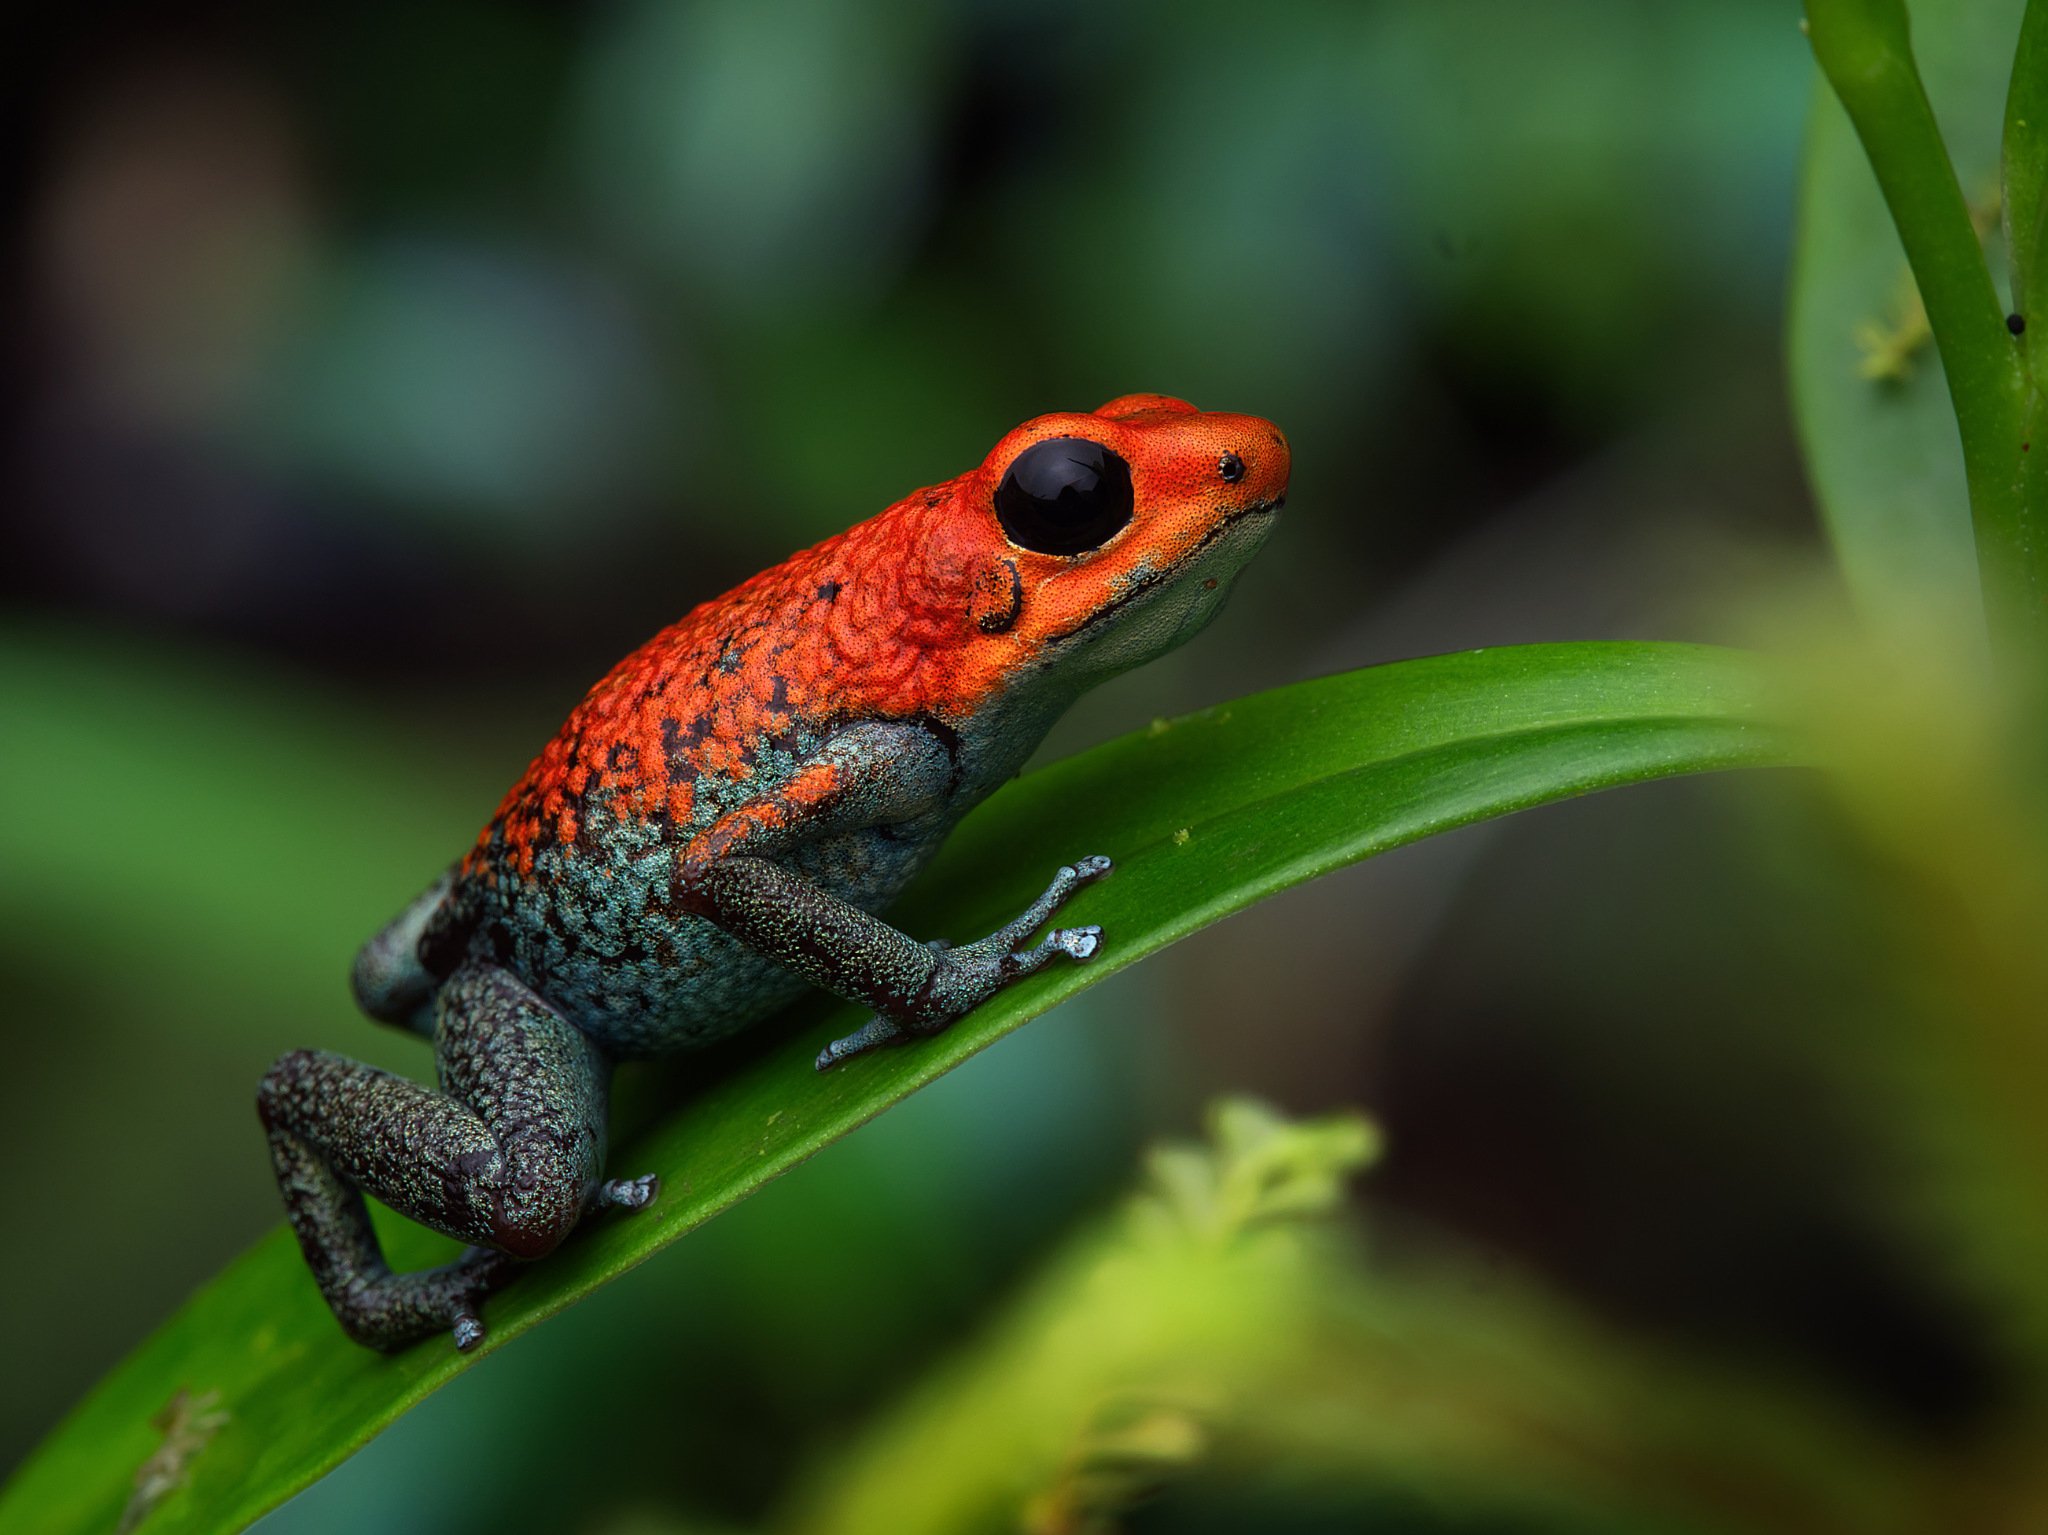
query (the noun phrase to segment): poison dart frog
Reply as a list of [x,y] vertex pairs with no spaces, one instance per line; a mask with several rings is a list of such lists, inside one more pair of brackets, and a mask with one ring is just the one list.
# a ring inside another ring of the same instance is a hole
[[[1259,417],[1207,412],[1163,395],[1129,395],[1087,413],[1049,413],[1010,431],[976,469],[910,497],[699,606],[617,665],[587,695],[507,794],[467,854],[359,951],[351,984],[366,1014],[432,1040],[438,1091],[320,1050],[287,1052],[263,1078],[257,1099],[288,1216],[321,1292],[350,1338],[386,1350],[446,1328],[463,1351],[483,1339],[482,1300],[521,1263],[548,1254],[593,1210],[644,1208],[658,1192],[655,1177],[605,1178],[606,1102],[614,1062],[692,1049],[754,1024],[812,985],[868,1006],[875,1016],[817,1057],[822,1071],[882,1045],[936,1034],[1007,984],[1059,961],[1087,961],[1104,940],[1094,925],[1040,931],[1074,892],[1111,872],[1107,857],[1076,858],[1014,922],[961,947],[917,941],[880,917],[968,810],[1017,772],[1056,719],[1085,689],[1181,644],[1213,617],[1284,504],[1291,458],[1283,434]],[[472,1246],[454,1264],[393,1274],[366,1217],[364,1194]]]

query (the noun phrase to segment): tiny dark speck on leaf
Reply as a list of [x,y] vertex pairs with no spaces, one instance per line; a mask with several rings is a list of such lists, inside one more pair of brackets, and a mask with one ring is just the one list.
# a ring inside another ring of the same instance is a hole
[[2015,312],[2006,316],[2006,324],[2010,333],[2017,337],[2024,333],[2026,326],[2026,321],[2022,314]]

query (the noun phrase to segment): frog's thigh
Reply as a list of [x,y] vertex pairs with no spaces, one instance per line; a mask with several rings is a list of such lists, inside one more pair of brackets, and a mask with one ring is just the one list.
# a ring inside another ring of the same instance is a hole
[[505,972],[482,966],[461,969],[443,988],[435,1038],[442,1092],[324,1052],[296,1051],[281,1058],[260,1086],[259,1101],[287,1211],[315,1277],[344,1327],[362,1341],[386,1348],[455,1322],[460,1343],[480,1338],[473,1302],[503,1268],[489,1259],[417,1275],[391,1276],[367,1220],[361,1196],[369,1193],[412,1219],[460,1239],[518,1258],[539,1257],[566,1237],[594,1195],[602,1168],[607,1066],[596,1046]]

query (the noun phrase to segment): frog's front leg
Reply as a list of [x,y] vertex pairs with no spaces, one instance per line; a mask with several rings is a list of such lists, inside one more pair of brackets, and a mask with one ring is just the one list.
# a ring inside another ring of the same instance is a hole
[[873,1007],[878,1015],[861,1032],[828,1046],[816,1062],[821,1071],[869,1048],[907,1036],[936,1033],[1006,985],[1061,957],[1085,961],[1100,947],[1099,928],[1058,929],[1034,947],[1021,947],[1075,889],[1110,872],[1109,859],[1092,857],[1062,868],[1047,891],[1019,918],[983,940],[956,948],[918,942],[885,922],[829,894],[775,859],[794,846],[849,831],[909,822],[941,806],[953,770],[950,756],[930,732],[908,725],[876,723],[841,730],[781,785],[721,818],[683,850],[677,870],[680,904],[821,987]]
[[[897,1019],[880,1012],[855,1033],[829,1043],[816,1058],[816,1070],[825,1071],[847,1059],[910,1034],[935,1032],[1005,985],[1038,971],[1061,955],[1082,963],[1096,955],[1102,940],[1101,928],[1094,925],[1056,929],[1033,947],[1021,947],[1081,885],[1106,876],[1113,868],[1111,860],[1098,854],[1061,867],[1044,893],[1019,917],[987,937],[959,948],[939,943],[927,945],[942,956],[931,986],[943,1019],[936,1025]],[[958,1012],[943,1015],[944,1003],[966,997]]]
[[[441,1092],[326,1052],[294,1051],[281,1058],[260,1085],[259,1104],[290,1221],[323,1295],[346,1331],[360,1342],[389,1350],[440,1328],[452,1328],[458,1348],[468,1349],[481,1340],[480,1300],[526,1260],[551,1252],[588,1209],[613,1203],[638,1209],[654,1195],[651,1178],[601,1183],[608,1065],[595,1045],[507,972],[472,964],[457,971],[441,989],[435,1043]],[[443,1268],[401,1275],[388,1269],[363,1205],[366,1192],[419,1223],[473,1244],[472,1253]]]

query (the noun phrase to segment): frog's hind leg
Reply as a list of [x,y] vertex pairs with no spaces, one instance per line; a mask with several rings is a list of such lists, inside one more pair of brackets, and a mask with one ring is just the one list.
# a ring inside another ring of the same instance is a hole
[[440,981],[420,960],[421,941],[431,927],[447,919],[444,908],[455,880],[451,869],[357,951],[351,970],[351,987],[359,1006],[371,1018],[428,1036],[433,1034],[437,1017],[434,1002]]
[[[638,1209],[654,1197],[653,1179],[602,1182],[608,1064],[595,1044],[507,973],[487,966],[464,966],[441,987],[435,1036],[440,1092],[326,1052],[297,1051],[280,1058],[258,1090],[286,1211],[320,1289],[347,1333],[367,1345],[390,1349],[447,1326],[464,1350],[481,1340],[480,1300],[524,1260],[543,1256],[567,1236],[587,1209],[614,1204]],[[387,1267],[366,1214],[365,1193],[425,1225],[473,1244],[465,1258],[439,1269],[397,1276]]]

